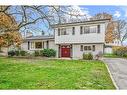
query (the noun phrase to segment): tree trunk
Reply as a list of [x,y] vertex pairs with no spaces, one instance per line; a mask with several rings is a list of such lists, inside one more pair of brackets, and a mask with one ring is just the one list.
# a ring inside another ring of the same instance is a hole
[[1,49],[1,45],[0,48],[0,53],[2,50]]

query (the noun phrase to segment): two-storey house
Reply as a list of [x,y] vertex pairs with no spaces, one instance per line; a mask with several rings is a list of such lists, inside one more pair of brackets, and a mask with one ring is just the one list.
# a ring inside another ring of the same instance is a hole
[[[104,52],[108,53],[108,51],[111,52],[110,48],[111,49],[112,49],[110,45],[110,44],[105,43],[105,36],[107,25],[109,21],[108,19],[104,19],[102,20],[94,20],[79,22],[70,23],[58,24],[52,25],[52,27],[54,30],[54,35],[52,36],[35,36],[26,38],[25,42],[22,45],[22,49],[26,50],[30,52],[34,51],[35,50],[40,50],[46,48],[51,48],[56,50],[57,52],[57,57],[62,58],[60,57],[65,57],[77,59],[81,59],[83,55],[83,53],[89,53],[89,52],[95,55],[100,52],[104,53]],[[106,46],[107,45],[109,46]]]

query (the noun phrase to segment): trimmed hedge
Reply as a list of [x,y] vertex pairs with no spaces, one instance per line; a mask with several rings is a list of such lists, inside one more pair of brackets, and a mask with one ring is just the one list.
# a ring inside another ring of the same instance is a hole
[[43,56],[43,50],[40,50],[40,56],[44,57]]
[[52,49],[44,49],[42,52],[43,56],[48,57],[55,57],[56,55],[56,51]]
[[26,56],[27,52],[23,50],[21,50],[20,53],[21,56]]
[[15,51],[15,55],[18,56],[20,55],[20,51]]
[[38,50],[34,51],[35,52],[31,54],[27,53],[28,52],[23,50],[19,51],[17,51],[11,50],[13,51],[8,51],[8,56],[33,56],[38,57],[36,56],[49,57],[55,57],[56,55],[56,51],[52,49],[46,49],[42,50]]
[[34,56],[40,56],[40,51],[36,51],[38,50],[34,51]]
[[13,51],[8,51],[8,56],[14,56],[16,54],[15,51],[11,50]]
[[27,51],[21,50],[22,51],[18,51],[10,50],[12,51],[8,51],[8,56],[21,56],[19,55],[23,56],[26,56],[27,55]]
[[93,60],[93,55],[90,53],[87,54],[83,53],[83,59],[86,60]]

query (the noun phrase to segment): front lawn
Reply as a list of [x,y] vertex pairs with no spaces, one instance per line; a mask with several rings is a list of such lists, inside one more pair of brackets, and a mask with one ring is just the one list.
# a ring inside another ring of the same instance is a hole
[[109,58],[120,58],[120,56],[113,54],[104,54],[103,58],[104,57]]
[[89,61],[69,60],[38,60],[28,59],[30,60],[25,59],[7,58],[0,57],[0,89],[115,89],[115,88],[111,80],[107,70],[105,64],[99,61]]

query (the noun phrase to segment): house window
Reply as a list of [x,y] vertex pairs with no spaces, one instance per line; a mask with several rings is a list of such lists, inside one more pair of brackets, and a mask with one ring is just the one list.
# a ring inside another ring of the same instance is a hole
[[80,26],[80,34],[83,34],[83,28],[84,27]]
[[80,46],[80,51],[83,51],[83,45]]
[[91,46],[86,47],[89,49],[87,50],[91,50]]
[[61,31],[61,35],[67,35],[66,30],[66,28],[62,28]]
[[84,29],[84,34],[90,33],[90,27],[89,26],[85,26]]
[[58,36],[60,36],[60,28],[58,28]]
[[42,47],[42,42],[35,42],[35,48],[37,49],[41,49]]
[[33,49],[34,49],[34,42],[31,42],[30,48]]
[[98,32],[96,33],[100,33],[100,25],[97,26]]
[[76,34],[75,33],[75,27],[72,27],[72,35]]
[[84,50],[87,50],[87,46],[84,46]]
[[95,45],[93,45],[93,51],[95,51]]
[[87,51],[87,50],[91,50],[91,46],[84,46],[84,50]]
[[97,33],[97,26],[93,26],[91,27],[90,28],[90,33]]

